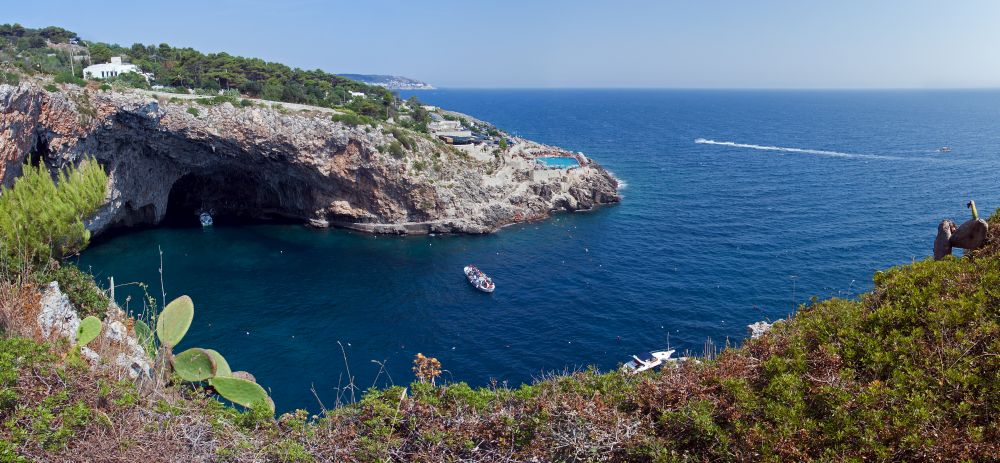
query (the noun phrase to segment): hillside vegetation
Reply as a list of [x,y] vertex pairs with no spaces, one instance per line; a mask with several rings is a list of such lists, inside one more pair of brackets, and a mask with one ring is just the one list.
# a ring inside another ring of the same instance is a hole
[[[150,83],[133,74],[125,74],[115,79],[139,88],[158,85],[182,90],[196,89],[208,94],[224,90],[234,90],[254,98],[327,107],[344,107],[364,116],[384,119],[395,116],[398,106],[397,98],[387,89],[366,84],[319,70],[305,70],[259,59],[235,56],[224,53],[203,53],[191,48],[177,48],[164,43],[156,45],[135,44],[127,46],[82,40],[73,32],[57,27],[34,29],[15,24],[0,24],[0,61],[24,73],[65,74],[63,81],[83,78],[82,69],[86,64],[107,62],[112,56],[122,56],[126,62],[138,65],[142,71],[154,75]],[[350,92],[363,92],[366,98],[353,98]],[[76,60],[71,66],[71,56],[77,56]]]
[[[922,261],[875,274],[875,290],[854,300],[832,299],[801,307],[798,313],[763,336],[722,352],[716,359],[637,376],[592,371],[553,377],[514,389],[422,382],[367,392],[358,399],[314,415],[301,411],[274,418],[265,405],[241,411],[222,404],[199,384],[176,380],[150,389],[68,361],[69,346],[40,344],[16,324],[25,317],[5,316],[5,336],[0,342],[0,458],[4,461],[100,461],[110,459],[161,461],[726,461],[990,461],[1000,454],[1000,216],[993,214],[987,246],[964,257]],[[33,280],[7,276],[0,306],[28,314],[38,309]]]

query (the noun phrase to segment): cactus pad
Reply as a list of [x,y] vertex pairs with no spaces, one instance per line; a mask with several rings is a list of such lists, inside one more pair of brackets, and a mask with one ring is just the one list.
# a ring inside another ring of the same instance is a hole
[[242,379],[252,382],[257,382],[254,376],[248,372],[244,371],[237,371],[233,372],[229,375],[235,378]]
[[260,386],[253,382],[242,379],[230,377],[217,377],[212,379],[211,384],[220,395],[231,402],[247,407],[258,402],[264,402],[274,411],[273,401],[270,401],[266,391]]
[[215,375],[217,377],[227,376],[231,376],[232,372],[230,367],[224,357],[216,351],[212,349],[204,349],[212,358],[216,366],[216,370]]
[[88,316],[82,320],[77,331],[77,342],[79,346],[84,346],[98,337],[102,329],[102,322],[97,318],[93,316]]
[[184,380],[192,382],[203,381],[211,378],[215,375],[216,369],[216,364],[212,357],[206,350],[197,348],[192,348],[178,354],[172,359],[173,370]]
[[193,302],[190,297],[184,295],[174,300],[168,304],[159,315],[156,326],[156,334],[161,343],[171,349],[181,341],[188,330],[193,319],[194,311]]

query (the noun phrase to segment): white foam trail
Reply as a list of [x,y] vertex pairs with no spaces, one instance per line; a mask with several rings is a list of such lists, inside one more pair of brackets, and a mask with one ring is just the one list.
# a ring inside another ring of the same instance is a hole
[[699,138],[694,141],[697,144],[724,146],[757,150],[819,155],[824,156],[848,158],[891,160],[897,160],[902,158],[887,156],[851,153],[833,151],[774,146],[747,144],[725,141],[717,141],[703,138]]

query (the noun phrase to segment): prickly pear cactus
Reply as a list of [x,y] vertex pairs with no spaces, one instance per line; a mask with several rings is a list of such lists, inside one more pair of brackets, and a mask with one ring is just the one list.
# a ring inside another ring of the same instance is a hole
[[211,384],[220,395],[230,401],[248,408],[255,403],[264,402],[274,411],[274,405],[263,388],[255,383],[242,379],[230,377],[217,377],[212,379]]
[[212,358],[216,366],[215,377],[231,376],[232,372],[230,367],[224,357],[216,351],[212,349],[204,349]]
[[77,333],[77,344],[80,346],[85,346],[90,342],[98,337],[102,329],[102,322],[97,318],[93,316],[88,316],[81,321]]
[[188,330],[193,319],[194,311],[193,302],[189,296],[184,295],[170,302],[159,315],[156,326],[156,334],[161,344],[171,349],[181,341]]
[[255,377],[251,373],[244,371],[235,371],[237,372],[232,372],[231,376],[235,378],[242,379],[255,383],[256,381]]
[[217,367],[212,357],[206,350],[198,348],[192,348],[180,353],[173,357],[172,361],[173,369],[183,380],[191,382],[205,381],[212,378],[216,374]]

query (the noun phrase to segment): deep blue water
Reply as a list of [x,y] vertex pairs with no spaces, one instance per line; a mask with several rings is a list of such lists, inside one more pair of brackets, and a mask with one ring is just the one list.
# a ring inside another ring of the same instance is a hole
[[[799,91],[441,90],[415,93],[424,101],[486,119],[520,136],[582,152],[605,165],[626,183],[623,203],[591,213],[561,214],[548,221],[511,227],[491,236],[377,237],[337,230],[315,230],[289,225],[143,230],[96,243],[80,260],[103,281],[112,274],[117,282],[146,281],[159,294],[158,247],[162,248],[167,299],[189,293],[197,305],[195,321],[182,345],[212,347],[225,354],[233,368],[250,370],[271,392],[280,409],[319,408],[309,389],[312,384],[328,407],[335,399],[335,387],[347,381],[340,340],[359,387],[391,382],[373,361],[385,362],[392,383],[409,383],[411,360],[418,351],[441,359],[448,379],[484,386],[492,379],[517,385],[544,372],[593,364],[609,370],[635,352],[667,345],[699,352],[706,338],[739,342],[752,321],[785,317],[810,297],[851,296],[870,288],[872,272],[928,256],[938,220],[968,218],[964,203],[974,197],[985,215],[1000,205],[997,171],[1000,146],[1000,91],[803,92]],[[493,295],[478,293],[465,282],[461,268],[472,262],[494,277],[498,288]],[[935,151],[945,144],[954,150],[947,155]],[[129,287],[117,290],[122,301]]]

